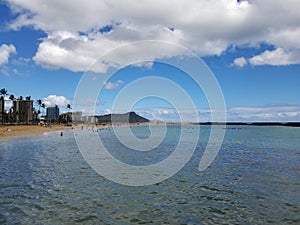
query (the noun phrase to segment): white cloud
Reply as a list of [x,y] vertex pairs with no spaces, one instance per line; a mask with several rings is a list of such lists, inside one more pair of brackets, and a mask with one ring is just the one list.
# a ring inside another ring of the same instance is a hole
[[266,106],[262,107],[235,107],[228,110],[228,120],[231,121],[245,121],[249,122],[256,121],[300,121],[300,106]]
[[298,23],[298,26],[294,27],[288,27],[285,29],[284,29],[277,31],[275,30],[271,32],[268,38],[268,42],[280,47],[284,48],[287,50],[292,50],[294,49],[299,50],[300,48],[300,38],[299,40],[300,32],[300,28]]
[[205,110],[205,113],[201,112],[197,110],[196,111],[187,109],[183,109],[177,110],[173,108],[144,108],[146,109],[141,109],[135,110],[138,114],[150,120],[155,120],[167,122],[176,122],[180,121],[185,122],[198,122],[198,119],[201,119],[201,121],[210,121],[210,113],[206,114],[207,110]]
[[0,47],[0,66],[4,64],[8,63],[8,60],[11,54],[15,54],[16,53],[16,49],[14,45],[10,44],[11,45],[2,44]]
[[[98,34],[94,37],[90,37],[83,35],[73,34],[66,32],[58,32],[48,37],[40,44],[37,53],[32,59],[37,63],[44,67],[53,69],[66,68],[75,72],[88,70],[95,72],[105,72],[110,67],[116,67],[118,68],[132,62],[137,62],[136,66],[146,66],[153,65],[148,62],[146,63],[140,63],[140,59],[146,57],[150,60],[154,60],[156,58],[162,58],[170,56],[179,55],[178,49],[174,49],[167,45],[161,45],[159,49],[154,43],[148,46],[144,49],[140,49],[135,46],[123,45],[127,42],[123,41],[109,39],[105,36]],[[104,55],[121,45],[124,46],[121,53],[120,49],[117,54],[112,54],[104,61],[98,60],[100,56]]]
[[168,122],[171,121],[179,121],[179,119],[175,109],[161,108],[151,108],[147,109],[141,109],[136,111],[138,114],[150,120],[155,120]]
[[287,52],[283,49],[282,48],[278,48],[272,51],[267,50],[260,54],[249,59],[249,62],[253,65],[271,65],[275,66],[282,65],[287,65],[300,63],[300,57],[298,58],[294,57],[293,52]]
[[[86,36],[82,35],[74,34],[67,32],[57,32],[54,34],[50,35],[46,38],[43,41],[39,46],[35,56],[33,58],[34,61],[44,67],[54,69],[65,68],[75,72],[81,71],[85,71],[89,66],[97,60],[100,55],[117,46],[109,40],[94,40],[86,41]],[[93,66],[93,71],[98,72],[105,72],[108,66],[103,63],[99,63],[94,65]]]
[[66,107],[69,103],[70,105],[70,101],[66,98],[63,96],[49,95],[49,96],[43,99],[43,104],[44,102],[46,106],[54,106],[56,105],[60,107]]
[[104,114],[111,114],[113,112],[109,109],[106,109],[104,112]]
[[5,108],[5,110],[9,111],[13,106],[13,100],[12,102],[9,98],[9,96],[6,96],[4,99],[6,100],[4,104]]
[[151,69],[153,65],[153,62],[144,62],[140,63],[135,63],[134,66],[137,67],[146,68]]
[[[300,106],[280,105],[282,106],[272,106],[250,107],[235,107],[227,109],[227,121],[252,122],[258,121],[262,121],[269,122],[267,121],[283,122],[300,121]],[[180,121],[179,115],[181,115],[183,119],[183,122],[198,122],[195,120],[190,121],[195,111],[189,110],[182,110],[178,111],[174,109],[168,108],[148,108],[136,110],[137,113],[142,116],[151,120],[158,120],[168,122],[176,121]],[[200,109],[197,111],[199,118],[199,122],[205,122],[212,121],[211,117],[212,109]]]
[[1,73],[6,76],[10,76],[9,68],[5,66],[2,66],[2,68],[0,70]]
[[243,67],[248,64],[248,63],[245,57],[238,57],[240,58],[236,58],[233,63],[234,65],[239,67]]
[[110,90],[115,89],[120,86],[123,82],[122,80],[118,80],[115,82],[105,82],[104,84],[104,88]]
[[[47,35],[42,41],[33,59],[40,65],[50,68],[64,68],[74,71],[83,71],[102,55],[123,44],[143,40],[161,40],[176,43],[190,48],[201,56],[214,55],[220,55],[230,46],[256,46],[262,43],[266,43],[282,50],[288,58],[284,58],[286,63],[294,62],[299,63],[300,59],[299,47],[300,19],[300,6],[298,0],[279,1],[275,0],[251,0],[246,1],[224,0],[209,1],[205,0],[192,0],[188,2],[182,0],[172,1],[172,8],[169,1],[156,0],[134,1],[113,0],[109,1],[101,0],[92,0],[87,2],[69,0],[59,1],[37,0],[26,1],[20,0],[8,0],[9,7],[19,16],[8,26],[12,29],[19,29],[24,26],[29,26],[45,31]],[[178,55],[178,52],[167,51],[148,48],[153,59]],[[105,72],[110,65],[103,62],[91,69],[96,72]],[[113,27],[109,32],[101,33],[100,29],[108,25]],[[130,55],[129,48],[119,59],[126,60]],[[271,61],[263,60],[267,64],[275,64]],[[237,65],[243,65],[243,61],[237,61]],[[137,54],[145,54],[149,52],[140,52]]]
[[16,66],[25,66],[29,64],[31,60],[32,59],[28,58],[21,57],[17,59],[13,59],[12,62],[12,64]]

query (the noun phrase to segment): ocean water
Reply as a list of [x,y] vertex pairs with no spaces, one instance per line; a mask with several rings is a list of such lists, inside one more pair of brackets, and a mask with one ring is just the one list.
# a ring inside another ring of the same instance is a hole
[[[111,181],[95,172],[84,159],[79,150],[72,132],[64,132],[64,136],[60,137],[58,132],[51,133],[35,137],[21,138],[0,142],[0,224],[7,224],[300,224],[300,128],[278,127],[228,126],[223,144],[215,160],[207,170],[199,172],[198,165],[207,142],[210,131],[210,126],[201,126],[200,137],[193,155],[186,165],[176,174],[168,179],[153,185],[135,187],[122,185]],[[122,161],[134,165],[148,165],[164,159],[170,155],[178,141],[179,136],[182,130],[180,126],[169,126],[164,140],[155,150],[148,152],[139,152],[131,150],[120,143],[111,129],[84,130],[74,132],[83,132],[86,137],[98,135],[112,155]],[[141,139],[149,137],[150,133],[148,127],[132,127],[132,132]],[[192,134],[196,129],[195,125],[189,125],[184,128]]]

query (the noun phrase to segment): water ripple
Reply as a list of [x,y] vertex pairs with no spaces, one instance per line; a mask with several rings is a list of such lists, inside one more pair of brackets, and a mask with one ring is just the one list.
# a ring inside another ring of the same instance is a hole
[[[155,185],[140,187],[128,187],[113,183],[100,176],[88,166],[79,152],[72,134],[66,133],[62,139],[47,134],[41,137],[23,138],[12,141],[0,142],[0,224],[6,224],[266,224],[270,223],[281,224],[300,224],[300,218],[300,172],[299,164],[300,158],[300,129],[271,127],[267,128],[245,127],[239,130],[229,129],[226,135],[221,151],[211,166],[204,173],[197,170],[209,133],[209,127],[202,127],[199,143],[193,157],[181,171],[171,178]],[[171,149],[177,141],[176,129],[173,125],[172,132],[157,150],[147,154],[145,158],[136,163],[138,157],[133,155],[120,145],[111,134],[112,130],[100,130],[106,143],[120,159],[135,164],[146,165],[163,159],[169,155],[170,151],[162,152],[163,149]],[[162,171],[156,171],[159,177]]]

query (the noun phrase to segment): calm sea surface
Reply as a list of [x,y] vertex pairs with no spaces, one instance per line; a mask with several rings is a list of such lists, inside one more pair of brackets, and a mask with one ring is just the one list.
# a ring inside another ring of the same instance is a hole
[[[185,167],[172,177],[160,183],[148,186],[134,187],[121,185],[108,180],[95,172],[83,158],[77,147],[73,132],[65,132],[62,138],[55,132],[36,137],[22,138],[0,142],[0,224],[7,224],[272,224],[300,224],[300,128],[278,127],[228,126],[221,150],[213,163],[207,170],[202,172],[198,171],[198,165],[207,142],[210,130],[210,126],[201,126],[200,137],[197,147],[192,157]],[[88,135],[99,135],[105,145],[115,157],[127,163],[139,165],[148,165],[164,159],[171,153],[177,143],[180,132],[180,126],[169,126],[165,140],[154,151],[138,153],[123,146],[114,135],[111,129],[77,131],[84,132]],[[133,127],[132,130],[140,139],[149,136],[149,129],[145,127]],[[194,133],[195,126],[191,125],[184,128]]]

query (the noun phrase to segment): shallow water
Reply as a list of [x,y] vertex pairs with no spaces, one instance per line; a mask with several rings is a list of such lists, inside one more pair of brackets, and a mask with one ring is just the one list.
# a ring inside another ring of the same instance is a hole
[[[76,144],[73,133],[65,133],[62,138],[56,132],[37,137],[23,138],[0,142],[0,223],[7,224],[159,224],[300,224],[300,129],[288,127],[268,127],[236,126],[226,130],[226,134],[222,147],[216,159],[210,167],[203,172],[198,172],[198,165],[207,141],[210,130],[209,126],[201,126],[201,133],[199,142],[191,160],[174,176],[162,182],[153,185],[137,187],[124,186],[110,181],[96,173],[83,158]],[[116,158],[128,163],[136,165],[147,165],[166,158],[172,151],[177,142],[180,131],[179,126],[168,127],[167,136],[161,145],[153,151],[138,154],[120,144],[113,134],[112,130],[104,129],[95,132],[91,130],[85,131],[87,135],[100,135],[104,144]],[[146,138],[149,134],[147,127],[133,127],[133,132],[142,138]],[[195,129],[193,125],[187,127],[191,133]]]

